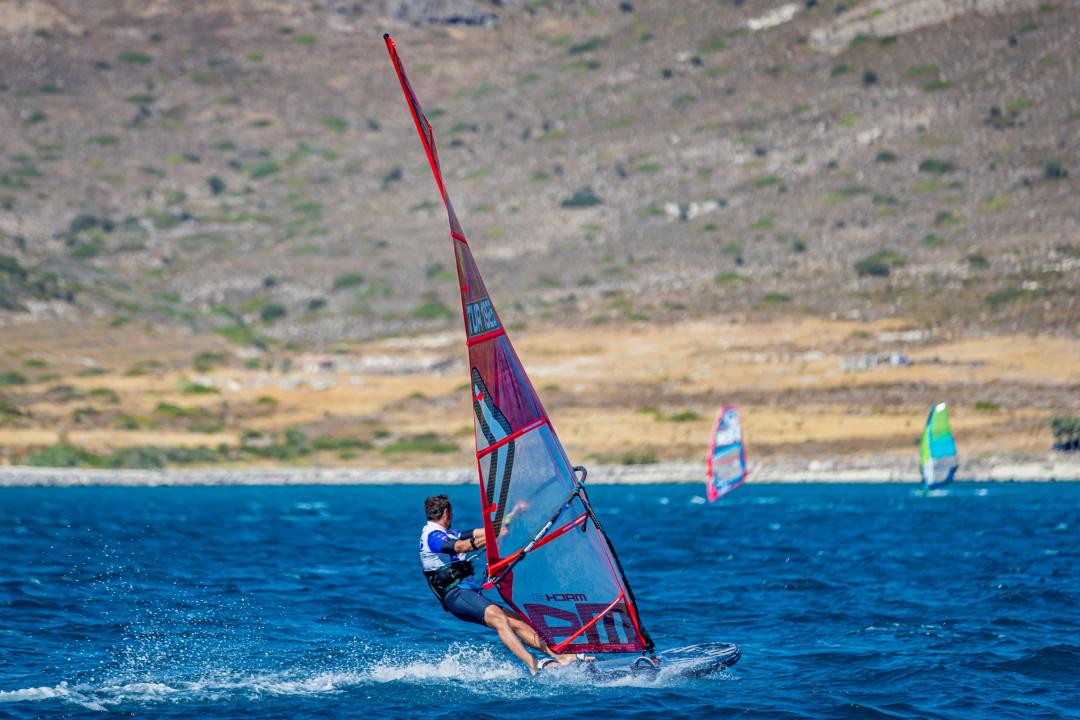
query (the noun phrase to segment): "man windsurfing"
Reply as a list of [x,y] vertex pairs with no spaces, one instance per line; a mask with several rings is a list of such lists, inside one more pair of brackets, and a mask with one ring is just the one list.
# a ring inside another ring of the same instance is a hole
[[[453,528],[453,508],[446,494],[427,497],[424,504],[427,522],[422,531],[420,541],[420,558],[425,578],[444,609],[460,620],[489,627],[497,632],[501,641],[511,652],[525,663],[532,675],[545,666],[552,663],[567,664],[579,658],[573,654],[556,654],[542,641],[534,629],[513,612],[496,605],[481,594],[481,583],[475,578],[473,564],[467,553],[484,548],[486,541],[483,528],[460,531]],[[523,643],[549,656],[539,661],[524,647]]]

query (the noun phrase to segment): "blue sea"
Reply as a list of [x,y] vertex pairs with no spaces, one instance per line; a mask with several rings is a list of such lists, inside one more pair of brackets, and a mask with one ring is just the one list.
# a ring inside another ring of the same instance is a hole
[[703,488],[688,485],[596,486],[589,491],[638,597],[643,619],[660,648],[704,641],[737,642],[744,658],[727,672],[705,679],[659,678],[595,684],[583,673],[559,673],[533,680],[489,630],[459,623],[440,609],[419,573],[417,551],[425,495],[449,491],[460,527],[478,523],[472,486],[110,487],[0,489],[0,718],[132,716],[179,718],[563,718],[1080,718],[1080,483],[960,484],[928,497],[900,485],[746,485],[713,505],[704,504]]

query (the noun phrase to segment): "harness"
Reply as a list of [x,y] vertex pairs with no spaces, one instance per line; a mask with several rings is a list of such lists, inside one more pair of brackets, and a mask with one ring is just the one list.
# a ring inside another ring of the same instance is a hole
[[439,601],[445,611],[449,611],[444,600],[447,594],[465,579],[473,575],[475,571],[471,560],[457,560],[435,571],[425,571],[424,574],[430,588]]

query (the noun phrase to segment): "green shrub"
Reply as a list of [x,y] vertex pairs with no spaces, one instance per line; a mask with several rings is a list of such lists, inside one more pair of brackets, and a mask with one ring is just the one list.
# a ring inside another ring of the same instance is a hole
[[330,436],[321,436],[314,438],[311,442],[312,448],[317,451],[328,450],[370,449],[373,447],[370,442],[349,436],[338,437]]
[[411,316],[424,319],[437,319],[453,317],[455,313],[438,298],[434,297],[430,297],[425,299],[422,303],[410,311]]
[[602,203],[602,199],[594,193],[591,187],[586,187],[577,191],[570,197],[561,202],[562,208],[583,208],[596,206]]
[[26,384],[28,381],[26,377],[17,371],[9,371],[0,373],[0,387]]
[[112,419],[110,425],[115,428],[125,430],[139,430],[143,428],[144,424],[137,417],[122,413]]
[[676,413],[666,418],[669,421],[678,423],[687,422],[695,422],[703,419],[704,418],[693,411],[688,410]]
[[184,394],[219,394],[220,392],[217,388],[197,383],[184,382],[180,391]]
[[457,452],[459,450],[458,445],[441,440],[437,434],[428,432],[397,440],[383,447],[380,453],[387,455],[410,453],[430,453],[441,454]]
[[1068,172],[1061,160],[1056,158],[1047,158],[1042,161],[1044,173],[1044,179],[1048,181],[1054,181],[1068,177]]
[[101,254],[105,249],[105,245],[103,240],[95,238],[95,239],[77,245],[69,251],[68,256],[75,260],[82,260],[91,259]]
[[276,161],[272,159],[268,159],[252,166],[249,170],[249,175],[251,179],[255,180],[275,174],[281,170],[280,164]]
[[159,402],[155,408],[154,413],[162,417],[170,419],[189,417],[197,412],[195,409],[187,408],[171,403],[163,402]]
[[880,250],[854,263],[854,268],[858,276],[887,277],[893,268],[903,266],[907,260],[905,256],[893,250]]
[[1010,204],[1008,195],[1000,195],[990,196],[979,202],[978,209],[983,212],[997,212],[1008,208]]
[[153,57],[145,53],[134,51],[125,51],[118,54],[117,57],[118,61],[130,64],[139,65],[148,65],[153,61]]
[[4,273],[15,276],[19,280],[26,278],[27,272],[14,257],[6,255],[0,255],[0,273]]
[[777,293],[767,293],[762,298],[762,302],[770,304],[778,304],[790,302],[791,298],[785,294]]
[[272,323],[286,316],[287,312],[286,308],[280,304],[268,303],[261,308],[260,313],[260,320],[265,323]]
[[656,464],[659,460],[656,450],[652,448],[638,448],[623,451],[617,458],[618,463],[624,465],[637,465]]
[[974,406],[974,409],[979,412],[997,412],[1001,407],[996,403],[988,401],[977,401]]
[[600,37],[593,37],[579,44],[571,45],[568,49],[568,54],[581,54],[593,51],[602,47],[607,43],[606,38]]
[[382,180],[382,186],[385,191],[392,183],[403,181],[404,176],[402,168],[399,166],[393,168],[383,175]]
[[321,121],[322,125],[332,131],[341,134],[345,133],[348,128],[348,123],[343,118],[336,116],[324,116]]
[[95,408],[87,406],[83,406],[74,409],[71,413],[72,422],[81,423],[85,420],[93,420],[101,416],[101,412]]
[[925,92],[934,92],[948,89],[952,87],[952,83],[945,80],[938,79],[922,84],[921,89]]
[[592,71],[599,70],[602,66],[602,62],[594,59],[582,59],[572,62],[563,64],[561,68],[565,70],[583,70]]
[[1051,430],[1054,438],[1054,449],[1065,451],[1080,451],[1080,417],[1056,416],[1050,419]]
[[955,165],[948,161],[931,158],[922,161],[918,167],[919,171],[926,172],[939,175],[951,172],[955,169]]
[[826,194],[823,199],[824,204],[837,204],[855,196],[868,193],[868,189],[860,186],[845,186]]
[[754,187],[764,187],[782,184],[782,178],[777,175],[769,174],[771,175],[758,176],[751,180],[751,185]]
[[425,275],[428,279],[440,281],[451,281],[456,280],[456,275],[452,272],[448,271],[441,263],[434,263],[429,265],[425,271]]
[[186,430],[193,433],[210,434],[221,432],[225,427],[225,423],[219,419],[203,419],[191,422],[186,425]]
[[934,64],[917,64],[909,68],[904,72],[904,76],[909,78],[922,77],[927,75],[936,74],[938,71],[938,66]]
[[193,366],[196,371],[201,372],[207,372],[217,365],[227,364],[228,360],[227,354],[221,352],[203,351],[195,356],[193,360]]
[[346,288],[353,287],[363,284],[365,280],[363,275],[355,272],[347,272],[335,277],[332,284],[332,289],[334,291]]
[[698,53],[704,55],[719,52],[727,48],[727,45],[725,41],[721,39],[713,39],[701,44],[698,48]]
[[985,302],[993,309],[998,309],[1005,305],[1009,304],[1028,295],[1028,292],[1020,288],[1010,287],[989,293],[984,297]]
[[25,463],[30,466],[53,467],[69,467],[92,466],[100,463],[99,456],[82,448],[63,442],[39,451],[32,452],[25,458]]
[[0,418],[20,417],[23,413],[19,408],[10,398],[0,395]]
[[298,213],[312,215],[320,215],[322,211],[322,203],[315,201],[306,201],[292,206],[293,211]]
[[161,371],[164,367],[161,362],[154,360],[138,361],[125,372],[125,376],[131,377],[147,375],[151,372],[156,372]]

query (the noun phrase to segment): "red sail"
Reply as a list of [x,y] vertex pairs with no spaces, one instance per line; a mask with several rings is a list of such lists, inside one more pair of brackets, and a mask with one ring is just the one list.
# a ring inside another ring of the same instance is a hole
[[412,90],[392,39],[385,35],[387,47],[448,214],[458,276],[469,359],[481,508],[487,538],[488,586],[495,586],[506,603],[530,623],[556,652],[635,652],[652,649],[652,643],[639,620],[636,602],[609,541],[592,512],[586,494],[515,351],[487,291],[445,189],[432,128]]

